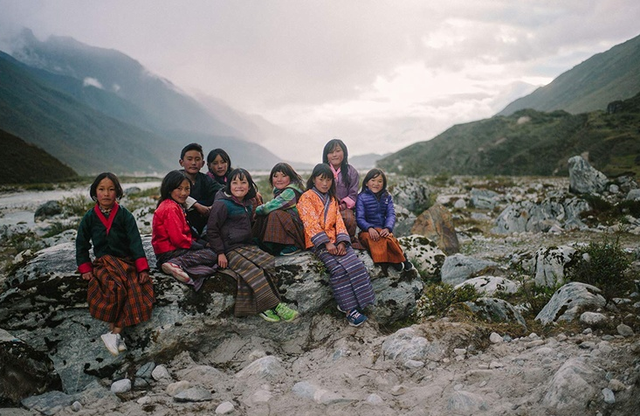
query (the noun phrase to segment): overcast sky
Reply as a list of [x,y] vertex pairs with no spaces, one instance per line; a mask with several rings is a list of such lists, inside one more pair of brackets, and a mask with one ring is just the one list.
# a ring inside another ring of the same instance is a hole
[[71,37],[93,46],[116,49],[139,61],[142,65],[190,93],[204,93],[221,99],[240,111],[261,116],[304,140],[270,141],[264,145],[287,160],[318,162],[323,145],[334,136],[344,139],[351,155],[396,151],[414,142],[428,140],[455,124],[491,117],[513,100],[548,82],[586,59],[640,34],[640,0],[528,0],[364,1],[336,0],[321,1],[281,0],[258,1],[166,0],[0,0],[0,29],[2,33],[28,26],[41,41],[51,34]]

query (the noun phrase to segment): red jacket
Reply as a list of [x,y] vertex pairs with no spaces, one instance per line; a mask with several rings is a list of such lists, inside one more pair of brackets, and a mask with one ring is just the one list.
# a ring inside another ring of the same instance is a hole
[[152,229],[152,246],[156,255],[172,251],[180,248],[187,249],[191,247],[193,239],[190,228],[187,222],[185,212],[178,203],[171,199],[166,199],[160,203],[153,216]]

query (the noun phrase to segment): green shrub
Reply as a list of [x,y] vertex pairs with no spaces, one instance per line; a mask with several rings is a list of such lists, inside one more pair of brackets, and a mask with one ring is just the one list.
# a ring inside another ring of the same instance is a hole
[[615,297],[620,297],[625,295],[632,287],[633,283],[631,279],[625,275],[625,270],[630,266],[630,261],[623,249],[621,248],[617,239],[613,242],[606,238],[600,243],[596,242],[592,242],[584,249],[573,267],[569,268],[567,275],[569,280],[586,283],[597,287],[602,290],[604,296],[608,301]]
[[63,197],[59,204],[62,206],[63,213],[69,216],[77,216],[81,217],[90,209],[95,205],[95,202],[88,197],[80,194],[68,197]]
[[425,286],[423,295],[417,302],[416,315],[419,319],[434,315],[440,317],[445,316],[450,307],[459,303],[476,300],[480,296],[475,287],[468,285],[464,285],[458,289],[454,289],[451,285],[440,283]]

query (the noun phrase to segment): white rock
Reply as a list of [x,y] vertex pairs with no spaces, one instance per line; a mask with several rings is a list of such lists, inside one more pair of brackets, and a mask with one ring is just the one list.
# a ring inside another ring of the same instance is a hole
[[380,405],[384,403],[383,399],[378,395],[374,393],[372,394],[371,394],[367,397],[366,402],[372,405]]
[[605,388],[601,390],[603,391],[602,392],[605,403],[610,404],[614,404],[615,402],[615,396],[614,392],[610,389],[609,388]]
[[123,393],[127,392],[131,390],[131,380],[126,378],[114,382],[111,386],[111,392],[114,393],[118,394],[119,393]]
[[152,376],[154,380],[158,381],[162,379],[170,379],[171,377],[168,371],[164,365],[157,365],[152,372]]
[[491,340],[489,341],[495,344],[501,343],[504,341],[503,337],[498,334],[494,332],[492,332],[489,339]]
[[619,334],[625,337],[630,337],[634,335],[634,331],[631,327],[624,324],[621,324],[617,326],[617,330]]
[[169,384],[166,388],[165,392],[171,396],[174,396],[179,393],[192,387],[190,382],[185,380],[182,380],[177,382]]
[[226,401],[217,406],[215,410],[215,414],[226,414],[230,413],[234,411],[234,406],[231,402],[227,401]]

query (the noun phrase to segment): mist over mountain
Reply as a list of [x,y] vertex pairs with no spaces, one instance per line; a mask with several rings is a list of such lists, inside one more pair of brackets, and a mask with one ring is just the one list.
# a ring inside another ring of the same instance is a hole
[[609,102],[631,98],[640,90],[640,35],[602,53],[596,54],[570,70],[560,75],[549,84],[536,90],[530,94],[514,101],[497,115],[509,115],[519,110],[527,108],[543,111],[563,110],[575,114],[605,109]]
[[[52,37],[41,43],[29,30],[25,30],[12,42],[11,55],[1,54],[0,59],[3,70],[0,74],[0,128],[39,146],[83,174],[107,170],[123,173],[162,173],[169,169],[178,168],[179,150],[188,143],[198,140],[203,146],[206,152],[217,147],[225,148],[237,165],[252,169],[267,169],[281,159],[259,144],[262,138],[259,128],[222,102],[212,111],[190,96],[182,92],[168,81],[150,73],[137,61],[118,51],[88,46],[68,37]],[[219,118],[215,114],[216,109],[222,114]],[[252,143],[245,139],[250,135]]]

